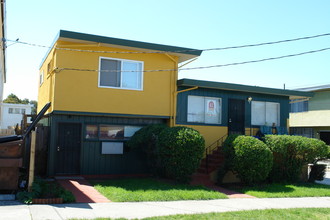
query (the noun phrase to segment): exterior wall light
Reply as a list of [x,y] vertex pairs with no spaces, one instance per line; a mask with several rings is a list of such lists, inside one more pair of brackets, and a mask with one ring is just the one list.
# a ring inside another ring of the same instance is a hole
[[251,96],[247,98],[248,103],[250,104],[253,99]]

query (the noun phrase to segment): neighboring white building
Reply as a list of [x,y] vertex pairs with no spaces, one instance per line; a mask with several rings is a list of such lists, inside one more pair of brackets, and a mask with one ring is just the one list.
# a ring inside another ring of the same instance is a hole
[[31,112],[33,105],[29,104],[18,104],[2,103],[2,111],[0,127],[2,129],[7,129],[14,128],[18,123],[19,127],[23,118],[23,114],[31,114]]

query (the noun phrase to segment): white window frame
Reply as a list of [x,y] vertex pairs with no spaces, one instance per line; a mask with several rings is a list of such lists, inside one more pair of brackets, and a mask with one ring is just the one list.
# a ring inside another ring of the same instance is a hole
[[[279,102],[275,102],[259,101],[252,101],[251,104],[251,125],[260,126],[266,125],[268,126],[272,126],[272,123],[275,123],[275,126],[280,126],[280,120],[281,122],[280,115],[280,104]],[[263,103],[265,105],[264,114],[264,123],[256,123],[253,121],[255,121],[254,117],[253,106],[254,103]],[[267,122],[267,103],[270,104],[276,104],[277,106],[277,122]]]
[[[143,91],[144,70],[144,63],[143,61],[131,60],[126,59],[122,59],[107,57],[99,57],[99,64],[98,83],[98,87],[101,88],[110,88],[117,89],[132,90]],[[121,67],[120,76],[121,74],[120,81],[120,85],[119,87],[109,86],[101,86],[101,81],[100,83],[101,77],[101,64],[102,60],[111,60],[120,61],[121,63]],[[123,64],[125,62],[137,63],[141,64],[141,70],[140,75],[141,73],[140,80],[140,88],[132,88],[124,87],[122,86],[123,82],[122,80],[123,80],[122,74]]]
[[[187,122],[190,123],[207,124],[222,124],[222,98],[218,97],[210,97],[202,96],[188,95],[187,100]],[[203,121],[196,121],[190,120],[189,112],[189,97],[195,97],[202,98],[203,100],[203,106],[204,112],[203,117]],[[219,108],[218,113],[219,121],[216,123],[212,123],[206,122],[207,106],[207,101],[208,99],[215,100],[217,100],[219,104]]]
[[39,78],[39,86],[41,86],[43,84],[44,80],[44,73],[43,69],[40,73]]

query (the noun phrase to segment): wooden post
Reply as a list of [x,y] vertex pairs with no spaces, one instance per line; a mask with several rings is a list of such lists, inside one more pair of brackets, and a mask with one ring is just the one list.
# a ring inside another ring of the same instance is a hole
[[31,132],[31,139],[30,156],[29,174],[28,179],[28,191],[31,192],[32,190],[32,185],[34,180],[35,162],[35,158],[36,140],[36,130]]

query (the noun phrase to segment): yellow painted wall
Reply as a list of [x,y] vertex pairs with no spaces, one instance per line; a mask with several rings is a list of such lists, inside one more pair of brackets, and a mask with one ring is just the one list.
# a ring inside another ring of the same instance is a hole
[[330,110],[319,110],[317,111],[313,111],[294,113],[290,113],[289,122],[290,127],[323,127],[330,126]]
[[38,92],[38,113],[44,106],[44,105],[48,103],[48,102],[52,102],[52,105],[47,112],[52,112],[53,108],[54,108],[53,97],[53,88],[54,76],[52,71],[48,72],[48,65],[50,62],[54,62],[55,58],[54,54],[54,50],[51,50],[45,61],[42,65],[39,71],[39,75],[42,71],[43,73],[43,82],[40,86],[40,82],[38,82],[39,87]]
[[[144,115],[171,116],[174,108],[173,104],[176,81],[177,79],[175,71],[154,72],[143,72],[143,91],[109,88],[98,88],[98,71],[86,71],[64,70],[54,72],[53,84],[54,88],[54,97],[52,110],[65,111],[88,112],[125,114]],[[144,70],[167,69],[176,69],[178,57],[173,57],[174,61],[164,54],[121,54],[99,53],[83,52],[60,50],[56,50],[56,55],[54,61],[54,66],[58,68],[67,68],[99,70],[99,57],[106,57],[142,61],[144,62]],[[69,42],[58,41],[58,46],[85,50],[104,51],[127,51],[127,50],[102,46],[76,44]],[[49,78],[47,83],[39,88],[39,103],[42,105],[49,96],[50,79]],[[46,60],[42,68],[46,68],[52,54],[50,54]]]
[[[220,138],[228,133],[228,128],[224,126],[208,126],[190,125],[181,125],[183,126],[190,127],[200,132],[203,137],[204,137],[205,141],[205,147],[207,147],[211,145],[212,143],[216,141]],[[177,126],[180,126],[178,123]]]

